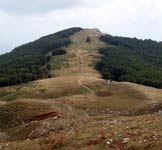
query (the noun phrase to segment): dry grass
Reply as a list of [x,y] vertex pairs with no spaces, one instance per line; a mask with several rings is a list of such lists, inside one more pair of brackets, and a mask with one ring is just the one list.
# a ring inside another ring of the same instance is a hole
[[[0,143],[0,149],[5,150],[11,149],[12,150],[51,150],[55,149],[62,150],[108,150],[106,149],[115,150],[160,150],[162,146],[162,124],[161,126],[162,119],[160,114],[152,112],[152,114],[145,113],[139,116],[123,116],[121,112],[129,111],[129,109],[134,109],[136,110],[145,108],[149,104],[161,102],[162,96],[162,91],[158,89],[130,83],[123,82],[119,83],[115,82],[111,84],[107,85],[105,81],[101,79],[100,75],[93,67],[95,62],[101,57],[97,52],[98,48],[105,46],[105,44],[99,41],[94,30],[89,30],[87,29],[75,34],[71,37],[72,43],[67,49],[67,55],[60,56],[52,58],[50,63],[52,66],[52,73],[55,78],[40,80],[26,84],[19,85],[10,87],[0,88],[0,132],[5,133],[10,136],[10,140]],[[88,36],[91,37],[91,44],[84,42]],[[112,93],[103,95],[103,93]]]
[[97,150],[105,150],[109,149],[112,150],[116,150],[120,148],[122,150],[156,150],[161,148],[162,144],[162,135],[161,116],[153,114],[155,115],[148,115],[132,117],[127,117],[107,115],[102,115],[96,116],[90,121],[79,128],[79,137],[72,133],[68,135],[67,132],[58,133],[54,132],[49,134],[49,136],[44,139],[26,140],[19,142],[8,142],[10,146],[6,146],[6,144],[0,144],[5,149],[9,148],[14,150],[18,149],[27,150],[28,148],[32,150],[38,149],[43,150],[45,149],[48,150],[56,149],[67,150],[75,149],[86,150],[92,149]]
[[139,92],[145,94],[143,95],[147,95],[147,97],[151,99],[153,103],[155,102],[156,103],[160,101],[162,101],[162,89],[152,88],[154,87],[149,87],[137,84],[126,82],[122,82],[122,84],[124,84],[128,86],[130,86],[128,87],[136,90],[139,91]]
[[[55,74],[59,76],[65,76],[69,75],[80,74],[82,67],[84,73],[91,73],[91,75],[95,74],[96,72],[98,75],[98,72],[91,67],[94,63],[96,60],[100,59],[100,55],[97,52],[98,48],[101,47],[105,46],[106,45],[97,39],[96,34],[94,31],[87,29],[88,30],[79,31],[81,32],[77,33],[71,37],[72,44],[66,49],[67,53],[66,58],[66,64],[68,64],[68,68],[66,65],[62,65],[59,70],[55,70],[52,72],[55,76]],[[88,36],[91,37],[92,43],[90,44],[85,42]],[[80,58],[81,58],[82,62],[80,62]]]
[[68,76],[66,77],[59,77],[50,79],[46,79],[37,81],[22,85],[21,85],[18,87],[22,87],[17,90],[16,89],[18,86],[16,86],[14,91],[13,91],[9,94],[1,98],[1,100],[5,101],[9,101],[22,98],[42,98],[40,99],[46,98],[44,99],[52,98],[56,98],[64,96],[68,96],[76,94],[82,94],[88,92],[78,84],[79,76]]

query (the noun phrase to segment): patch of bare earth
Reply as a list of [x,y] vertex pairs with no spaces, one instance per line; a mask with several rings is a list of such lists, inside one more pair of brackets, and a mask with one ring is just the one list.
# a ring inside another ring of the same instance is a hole
[[109,92],[105,91],[100,91],[96,93],[97,96],[102,97],[112,96],[113,94]]

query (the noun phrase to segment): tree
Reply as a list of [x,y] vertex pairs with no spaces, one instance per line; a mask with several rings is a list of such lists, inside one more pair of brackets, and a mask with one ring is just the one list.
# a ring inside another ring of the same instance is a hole
[[66,54],[66,51],[63,49],[54,49],[52,52],[52,54],[53,56]]
[[87,44],[88,43],[91,43],[91,38],[88,36],[86,39]]
[[103,55],[103,56],[100,61],[96,63],[96,69],[100,71],[103,77],[104,78],[109,79],[109,73],[113,80],[120,81],[127,81],[155,87],[160,88],[162,88],[162,43],[150,40],[141,40],[134,38],[115,37],[110,35],[103,35],[100,39],[108,45],[103,48],[99,49],[99,53]]

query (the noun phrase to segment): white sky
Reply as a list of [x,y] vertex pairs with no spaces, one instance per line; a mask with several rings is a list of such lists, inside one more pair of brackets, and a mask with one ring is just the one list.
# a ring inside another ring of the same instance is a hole
[[135,37],[145,39],[151,39],[159,41],[162,41],[162,0],[23,0],[0,0],[0,54],[7,52],[11,50],[17,46],[36,39],[42,36],[50,34],[66,28],[72,27],[95,28],[99,28],[103,32],[108,33],[114,35],[122,36]]

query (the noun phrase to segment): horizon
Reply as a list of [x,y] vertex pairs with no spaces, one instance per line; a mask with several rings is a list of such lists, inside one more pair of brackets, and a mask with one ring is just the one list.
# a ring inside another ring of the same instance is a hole
[[[70,28],[65,28],[52,33],[51,33],[44,35],[41,36],[37,38],[27,42],[23,43],[19,45],[17,45],[7,52],[1,53],[0,54],[1,55],[3,55],[9,53],[16,48],[23,45],[27,44],[31,42],[33,42],[43,37],[45,37],[51,34],[53,34],[66,29],[72,28],[74,27],[68,27]],[[98,28],[86,28],[80,27],[78,28],[87,29],[97,29],[103,33],[113,36],[121,37],[126,38],[135,38],[139,40],[144,40],[142,41],[147,40],[151,40],[157,42],[162,42],[162,41],[159,41],[151,39],[147,38],[149,39],[145,38],[146,39],[142,38],[144,39],[136,37],[122,36],[118,35],[114,35],[107,33],[103,32]]]
[[[47,36],[51,34],[53,34],[60,31],[71,28],[74,28],[72,27],[68,27],[70,28],[65,28],[52,33],[49,33],[45,35],[39,36],[37,38],[30,41],[28,41],[19,45],[17,45],[10,50],[6,52],[2,53],[0,53],[0,55],[3,55],[9,53],[16,48],[23,45],[27,44],[31,42],[33,42],[43,37]],[[121,37],[126,38],[135,38],[139,40],[144,40],[142,41],[147,40],[151,40],[157,42],[162,42],[162,41],[159,41],[147,38],[142,38],[144,39],[136,37],[122,36],[118,35],[114,35],[107,33],[103,32],[98,28],[85,28],[81,27],[79,28],[86,29],[97,29],[103,33],[113,36]]]

